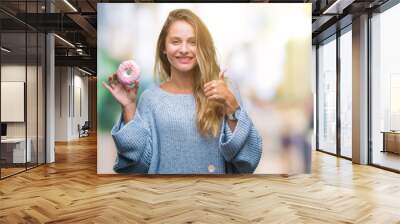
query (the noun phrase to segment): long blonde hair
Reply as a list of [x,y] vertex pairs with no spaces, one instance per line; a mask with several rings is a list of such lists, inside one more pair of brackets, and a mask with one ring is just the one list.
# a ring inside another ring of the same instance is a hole
[[161,82],[168,80],[171,76],[171,66],[165,54],[164,54],[166,38],[168,34],[169,27],[176,21],[184,21],[188,23],[192,26],[195,33],[196,41],[196,56],[197,64],[194,68],[193,87],[193,92],[196,102],[196,121],[197,127],[202,135],[205,136],[211,135],[215,137],[219,134],[221,124],[223,117],[223,106],[217,103],[208,100],[205,95],[203,89],[204,84],[210,81],[217,79],[220,69],[217,63],[216,53],[213,41],[210,33],[205,25],[198,16],[191,11],[186,9],[177,9],[170,12],[163,26],[159,36],[157,44],[155,65],[154,69],[156,74]]

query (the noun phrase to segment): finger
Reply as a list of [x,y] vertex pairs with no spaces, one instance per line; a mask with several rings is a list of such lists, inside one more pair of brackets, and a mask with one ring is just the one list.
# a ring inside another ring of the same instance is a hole
[[220,95],[216,89],[211,89],[213,90],[208,91],[206,97],[213,99],[219,98],[217,97]]
[[134,82],[134,88],[136,92],[137,92],[137,91],[139,88],[139,82],[140,81],[136,80]]
[[205,84],[204,88],[206,89],[207,88],[212,88],[210,87],[216,88],[218,84],[218,81],[216,80],[212,80],[214,81],[211,81]]
[[223,99],[220,95],[216,94],[213,94],[209,96],[208,95],[207,99],[213,101],[221,103],[223,103]]
[[114,79],[115,75],[114,77],[115,74],[113,74],[108,77],[108,81],[109,85],[113,88],[115,83],[115,77]]
[[220,87],[220,83],[221,85],[220,81],[215,80],[209,85],[208,85],[207,89],[217,89],[217,91]]
[[136,94],[138,90],[139,86],[139,82],[135,80],[133,84],[131,85],[123,85],[124,89],[128,92],[131,93],[129,92],[134,92]]
[[112,93],[112,89],[106,82],[102,82],[103,86],[107,89],[108,89],[109,92]]
[[203,94],[207,97],[208,97],[214,94],[213,93],[212,91],[208,91]]
[[114,81],[112,79],[109,83],[109,85],[113,90],[116,86],[116,85]]
[[111,76],[112,78],[112,82],[115,86],[115,84],[119,84],[118,78],[116,73],[115,73]]
[[204,91],[205,96],[209,96],[215,94],[219,93],[218,92],[217,88],[213,87],[210,87]]
[[213,81],[209,81],[211,82],[207,82],[206,85],[205,83],[203,87],[206,88],[212,85]]
[[134,94],[137,95],[139,87],[139,86],[135,84],[134,90]]
[[206,93],[212,91],[214,90],[212,89],[216,89],[216,88],[212,86],[209,86],[204,89],[204,93]]

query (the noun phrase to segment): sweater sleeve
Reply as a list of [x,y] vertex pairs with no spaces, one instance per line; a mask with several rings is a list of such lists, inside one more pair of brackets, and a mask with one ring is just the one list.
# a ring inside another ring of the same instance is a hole
[[239,91],[234,87],[232,87],[234,93],[236,97],[239,102],[241,108],[236,127],[233,132],[231,131],[226,118],[223,121],[221,130],[220,141],[220,151],[224,158],[232,168],[231,172],[236,173],[253,173],[257,166],[261,157],[262,149],[262,139],[259,134],[243,106],[240,96]]
[[147,173],[150,165],[152,154],[152,142],[151,129],[149,124],[149,120],[147,116],[151,116],[148,107],[148,102],[144,99],[144,92],[139,102],[134,117],[131,121],[126,124],[123,121],[122,116],[112,129],[111,133],[117,149],[117,154],[116,161],[114,165],[114,171],[121,173]]

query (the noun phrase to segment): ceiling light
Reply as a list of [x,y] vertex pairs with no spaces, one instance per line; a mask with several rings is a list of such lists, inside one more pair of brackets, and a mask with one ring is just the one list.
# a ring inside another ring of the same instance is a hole
[[65,39],[56,34],[54,34],[55,36],[56,37],[68,45],[74,48],[75,48],[75,45],[74,45]]
[[78,71],[79,70],[84,73],[89,75],[89,76],[93,75],[87,71],[82,69],[78,67]]
[[78,10],[69,2],[67,1],[69,0],[64,0],[64,1],[73,11],[78,12]]
[[344,9],[354,2],[356,0],[337,0],[327,8],[322,14],[342,14]]
[[1,51],[3,51],[7,53],[10,53],[12,51],[4,47],[1,47]]

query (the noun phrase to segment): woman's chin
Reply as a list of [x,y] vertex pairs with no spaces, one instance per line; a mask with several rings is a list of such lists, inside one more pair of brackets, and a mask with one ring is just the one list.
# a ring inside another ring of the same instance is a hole
[[180,72],[184,73],[192,71],[194,67],[194,65],[186,65],[188,66],[184,65],[186,66],[178,66],[176,69]]

